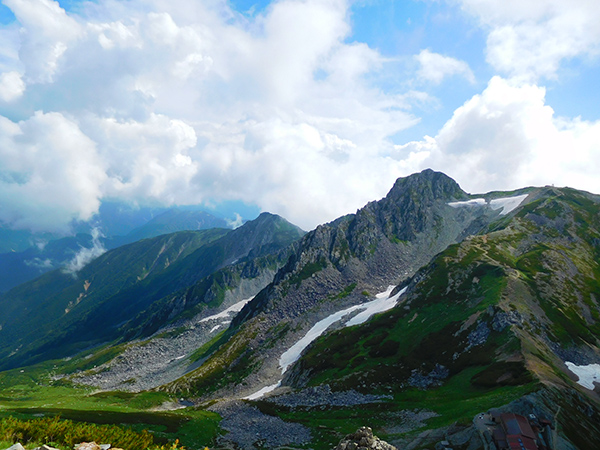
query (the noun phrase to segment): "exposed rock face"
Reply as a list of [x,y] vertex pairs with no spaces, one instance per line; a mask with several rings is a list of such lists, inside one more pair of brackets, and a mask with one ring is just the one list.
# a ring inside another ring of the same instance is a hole
[[442,385],[442,381],[449,377],[449,370],[444,366],[440,364],[435,364],[435,367],[428,374],[424,374],[418,369],[413,369],[411,376],[408,381],[409,385],[423,390]]
[[337,446],[334,450],[397,450],[397,448],[373,435],[372,429],[368,427],[360,427],[355,433],[347,435]]
[[290,305],[302,305],[300,312],[314,305],[314,300],[345,288],[349,283],[359,281],[374,288],[384,288],[391,282],[399,283],[413,274],[434,255],[456,241],[485,214],[484,210],[450,208],[446,203],[468,197],[456,182],[442,173],[426,170],[409,177],[398,179],[386,197],[379,201],[370,203],[356,213],[342,217],[330,223],[319,226],[302,239],[297,250],[277,275],[271,288],[260,295],[239,314],[234,321],[234,325],[240,325],[268,309],[269,319],[277,323],[281,320],[295,315]]
[[266,401],[272,403],[290,408],[328,406],[341,406],[346,407],[372,403],[377,403],[389,400],[392,396],[384,395],[362,394],[354,390],[333,392],[328,384],[315,387],[310,387],[302,390],[269,397]]

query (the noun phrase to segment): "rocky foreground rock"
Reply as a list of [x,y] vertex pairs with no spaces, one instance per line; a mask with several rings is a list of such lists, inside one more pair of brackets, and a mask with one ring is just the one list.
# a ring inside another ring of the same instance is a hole
[[397,450],[397,448],[373,435],[372,429],[368,427],[360,427],[355,433],[347,435],[338,445],[334,450]]
[[[110,449],[115,450],[124,450],[119,448],[113,447],[109,444],[98,444],[94,442],[85,442],[78,444],[75,448],[75,450],[106,450]],[[5,450],[26,450],[21,443],[16,443],[10,447]],[[37,447],[33,450],[60,450],[53,447],[47,445],[42,445],[41,447]]]

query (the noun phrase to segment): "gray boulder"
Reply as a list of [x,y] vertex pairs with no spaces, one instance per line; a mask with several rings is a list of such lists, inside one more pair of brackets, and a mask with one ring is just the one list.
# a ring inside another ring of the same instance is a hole
[[19,443],[15,443],[15,444],[8,448],[7,450],[25,450],[23,446]]
[[373,435],[372,429],[368,427],[360,427],[355,433],[347,435],[338,445],[334,450],[397,450],[395,447]]

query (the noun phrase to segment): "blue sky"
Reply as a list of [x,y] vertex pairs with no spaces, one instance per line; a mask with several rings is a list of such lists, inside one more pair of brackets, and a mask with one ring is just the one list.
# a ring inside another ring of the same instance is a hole
[[68,231],[70,221],[92,218],[105,197],[132,203],[196,204],[248,216],[264,211],[278,213],[306,229],[352,211],[386,194],[396,178],[430,167],[452,175],[467,192],[514,189],[526,185],[565,185],[600,193],[600,123],[598,82],[600,75],[600,5],[590,1],[518,0],[288,0],[268,1],[236,0],[97,0],[93,2],[38,0],[3,0],[0,9],[0,205],[0,222],[16,228]]

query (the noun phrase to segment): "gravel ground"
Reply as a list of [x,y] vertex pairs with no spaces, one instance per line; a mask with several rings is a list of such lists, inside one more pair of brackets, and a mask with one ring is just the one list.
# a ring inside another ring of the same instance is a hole
[[422,410],[406,410],[398,413],[395,421],[396,425],[392,425],[385,428],[385,432],[388,434],[400,434],[409,432],[425,426],[425,420],[438,416],[438,414],[432,411]]
[[[253,279],[243,280],[239,287],[227,291],[223,304],[215,311],[205,311],[190,319],[159,331],[149,339],[142,341],[133,341],[123,353],[114,359],[89,371],[73,375],[72,380],[77,383],[96,387],[103,390],[120,390],[136,392],[153,388],[175,380],[194,368],[190,363],[189,357],[200,347],[211,339],[219,332],[228,327],[233,314],[228,317],[220,317],[206,321],[201,320],[207,317],[215,315],[242,300],[254,295],[271,280],[273,273],[267,270],[262,276]],[[168,332],[184,328],[184,331],[174,336],[161,337]]]
[[218,403],[208,408],[224,417],[219,426],[227,432],[219,438],[218,445],[225,447],[232,447],[243,449],[268,448],[272,449],[290,445],[301,445],[310,442],[312,437],[309,429],[299,424],[285,422],[282,419],[264,414],[257,408],[239,400],[232,400]]
[[303,407],[315,407],[324,405],[329,406],[354,406],[363,404],[384,402],[392,396],[371,395],[369,394],[365,395],[353,390],[337,392],[332,392],[329,385],[316,386],[318,387],[308,388],[297,392],[283,393],[285,394],[271,396],[264,398],[265,401],[290,408]]
[[74,375],[71,379],[77,383],[97,387],[103,390],[121,390],[137,392],[155,387],[172,381],[185,374],[190,364],[188,357],[198,348],[209,340],[216,332],[210,333],[212,327],[217,324],[203,322],[192,325],[188,325],[188,329],[181,334],[173,338],[156,338],[146,341],[133,343],[118,357],[90,371]]

